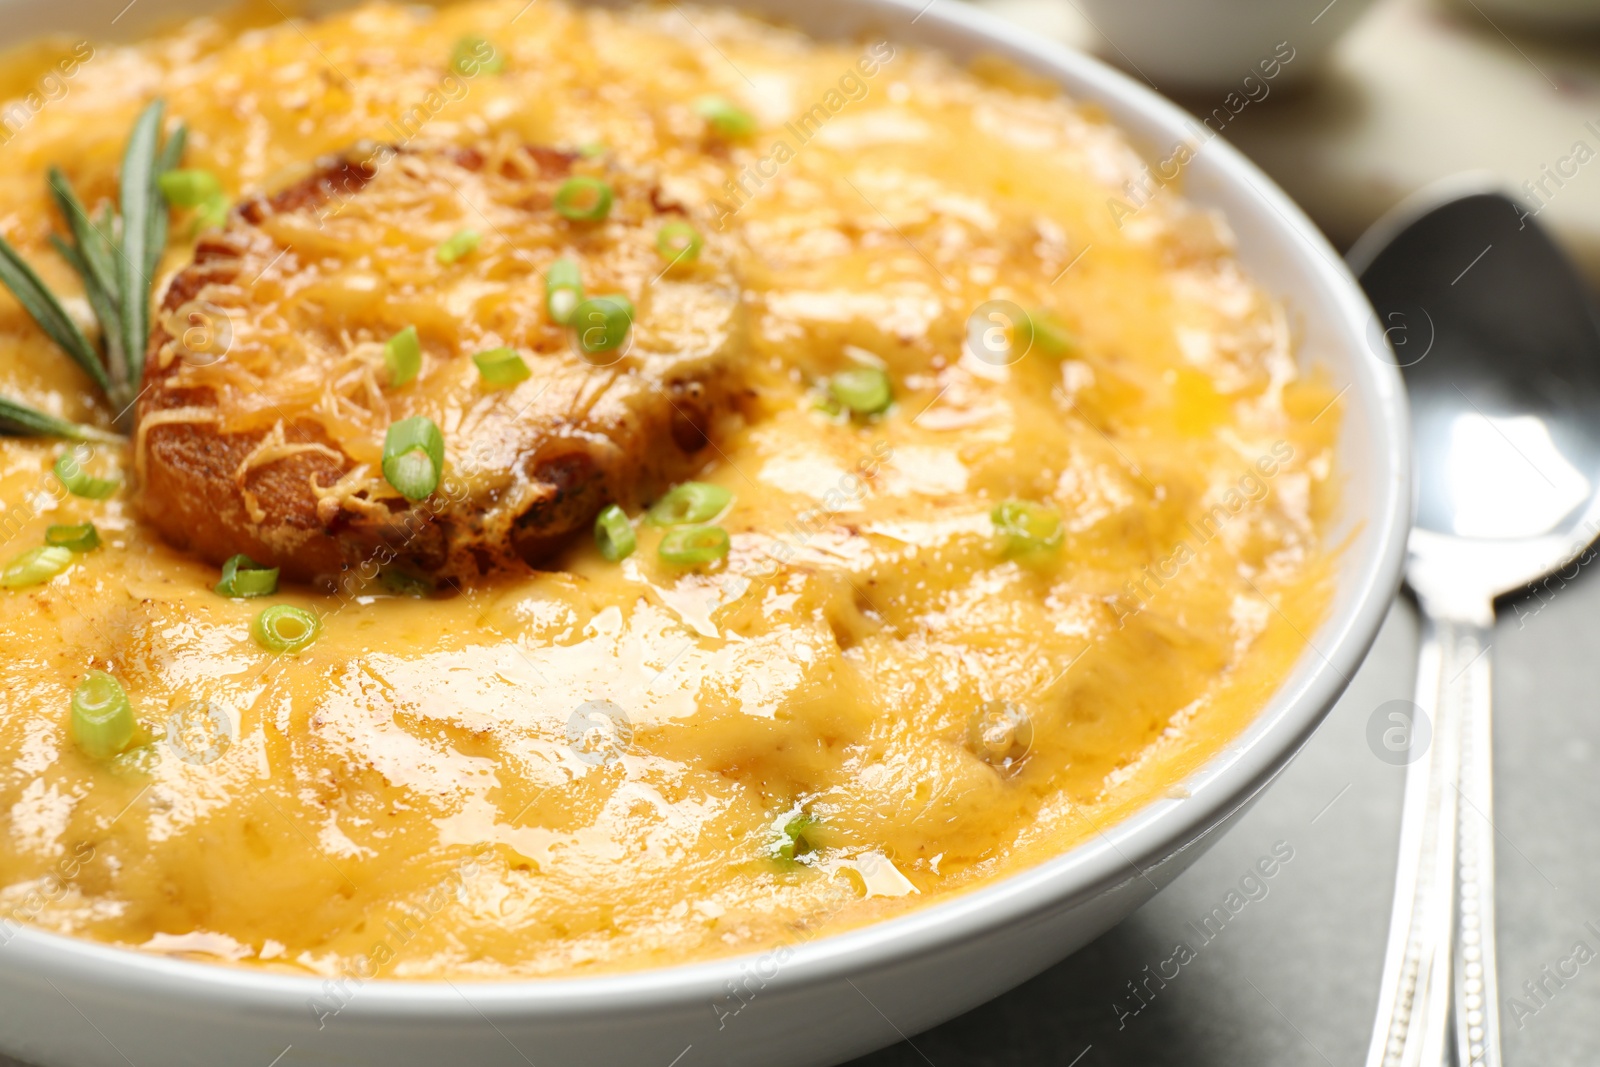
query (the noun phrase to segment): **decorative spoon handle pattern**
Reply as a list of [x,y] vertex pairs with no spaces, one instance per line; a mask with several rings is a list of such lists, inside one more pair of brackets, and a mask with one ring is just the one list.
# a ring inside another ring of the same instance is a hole
[[[1460,1010],[1459,1040],[1472,1042],[1479,1058],[1459,1062],[1479,1067],[1498,1066],[1498,1029],[1494,1015],[1492,877],[1485,882],[1481,873],[1492,864],[1492,829],[1475,806],[1487,799],[1489,701],[1488,634],[1492,610],[1439,613],[1425,602],[1415,713],[1406,739],[1412,759],[1408,766],[1393,909],[1378,1011],[1367,1059],[1367,1067],[1439,1067],[1447,1062],[1452,1001],[1471,993],[1474,1015]],[[1463,755],[1470,749],[1481,780],[1475,777],[1470,792],[1462,788]],[[1472,876],[1463,882],[1470,896],[1458,897],[1457,869]]]

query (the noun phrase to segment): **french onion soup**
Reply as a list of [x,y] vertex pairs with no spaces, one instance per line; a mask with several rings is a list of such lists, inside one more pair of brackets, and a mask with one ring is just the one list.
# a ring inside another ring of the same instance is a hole
[[130,45],[55,39],[10,55],[0,82],[7,141],[0,155],[0,529],[6,562],[0,580],[0,941],[24,924],[148,951],[319,976],[506,979],[652,967],[792,944],[906,912],[1056,855],[1161,796],[1238,735],[1288,673],[1326,605],[1338,398],[1296,362],[1290,315],[1240,268],[1225,219],[1189,205],[1097,110],[996,62],[965,66],[876,37],[827,44],[729,11],[673,5],[607,9],[485,0],[435,8],[384,2],[288,23],[272,3],[183,24]]

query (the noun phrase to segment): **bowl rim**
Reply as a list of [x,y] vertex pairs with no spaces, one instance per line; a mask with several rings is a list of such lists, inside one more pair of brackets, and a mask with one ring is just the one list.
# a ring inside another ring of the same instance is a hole
[[[1367,404],[1374,434],[1372,481],[1382,492],[1363,516],[1366,552],[1340,573],[1342,605],[1324,621],[1288,676],[1242,733],[1181,780],[1186,796],[1154,800],[1064,852],[1024,869],[899,916],[790,946],[790,956],[761,989],[767,995],[827,982],[926,955],[1054,909],[1066,908],[1148,874],[1173,854],[1193,846],[1248,803],[1286,766],[1340,696],[1376,637],[1400,580],[1411,509],[1409,419],[1401,377],[1394,365],[1374,357],[1351,360],[1351,386]],[[451,980],[373,978],[339,1012],[342,1021],[446,1020],[564,1018],[671,1009],[687,1002],[716,1002],[738,978],[780,949],[773,948],[703,961],[591,976],[492,980],[465,979],[471,999]],[[22,925],[0,953],[36,977],[54,974],[87,989],[138,986],[151,995],[183,997],[190,1005],[302,1011],[309,1000],[326,996],[328,980],[166,957]],[[1179,141],[1197,122],[1182,108],[1100,60],[1038,36],[979,8],[931,0],[853,0],[865,17],[928,22],[928,28],[895,38],[929,51],[945,51],[928,37],[963,37],[1041,74],[1075,97],[1102,104],[1126,133],[1131,115]],[[1375,315],[1342,259],[1294,202],[1230,143],[1218,136],[1206,146],[1208,164],[1226,184],[1247,188],[1278,215],[1288,248],[1302,256],[1348,333],[1382,336]],[[706,6],[762,11],[762,0],[697,0]],[[1321,661],[1303,670],[1309,651]]]

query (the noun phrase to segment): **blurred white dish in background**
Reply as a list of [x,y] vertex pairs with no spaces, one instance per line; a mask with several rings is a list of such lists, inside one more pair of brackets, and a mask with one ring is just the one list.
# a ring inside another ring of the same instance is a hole
[[[1221,90],[1239,87],[1245,79],[1293,81],[1314,73],[1332,46],[1369,6],[1371,0],[1177,0],[1082,0],[1087,15],[1109,44],[1107,57],[1131,69],[1164,90]],[[1581,0],[1535,0],[1547,6],[1598,6]],[[1494,6],[1511,6],[1519,0],[1503,0]]]
[[[1506,20],[1524,28],[1572,28],[1600,26],[1600,0],[1471,0],[1471,6],[1492,18]],[[1460,6],[1469,6],[1464,1]]]

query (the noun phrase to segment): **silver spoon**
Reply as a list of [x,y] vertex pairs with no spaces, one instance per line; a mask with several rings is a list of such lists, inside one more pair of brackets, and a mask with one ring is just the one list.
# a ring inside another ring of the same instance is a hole
[[1402,366],[1412,406],[1418,483],[1417,517],[1409,539],[1406,579],[1424,615],[1415,714],[1394,724],[1407,770],[1394,908],[1368,1067],[1440,1067],[1453,1043],[1460,1067],[1501,1067],[1494,910],[1494,837],[1491,774],[1490,657],[1496,600],[1568,564],[1600,534],[1600,326],[1575,272],[1541,229],[1516,203],[1494,192],[1463,192],[1421,193],[1374,226],[1348,254],[1386,332],[1387,350]]

